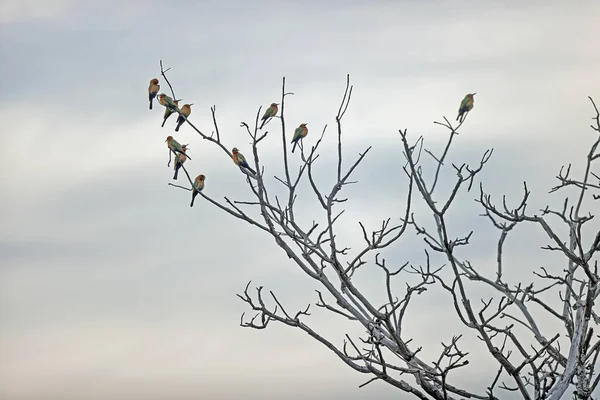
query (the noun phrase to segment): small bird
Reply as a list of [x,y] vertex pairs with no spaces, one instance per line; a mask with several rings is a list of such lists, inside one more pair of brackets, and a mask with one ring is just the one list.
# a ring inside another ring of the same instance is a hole
[[234,163],[240,167],[242,167],[248,170],[254,175],[256,175],[256,173],[248,164],[244,156],[241,154],[237,148],[233,148],[232,151],[232,158]]
[[[172,179],[177,180],[179,170],[185,162],[187,158],[185,154],[183,154],[179,153],[175,158],[174,171],[174,175]],[[182,145],[183,152],[186,153],[187,149],[188,149],[188,145]]]
[[152,110],[153,100],[157,95],[157,94],[160,89],[159,81],[157,78],[153,78],[150,82],[148,90],[149,96],[149,109]]
[[466,116],[466,114],[471,110],[472,110],[474,104],[474,100],[473,96],[477,93],[473,93],[471,94],[467,94],[462,101],[459,108],[458,115],[456,120],[460,122],[461,124]]
[[190,205],[190,207],[193,207],[195,198],[199,192],[203,190],[204,188],[205,175],[201,174],[195,178],[195,179],[193,183],[192,198]]
[[164,106],[168,108],[178,109],[178,105],[174,102],[178,102],[182,100],[183,99],[174,100],[169,96],[163,93],[162,93],[158,96],[159,100],[159,103]]
[[171,152],[172,152],[177,156],[178,153],[183,155],[187,158],[191,160],[191,159],[185,152],[183,148],[172,136],[168,136],[166,140],[169,150],[170,148],[169,155],[169,161],[168,166],[170,165],[171,159]]
[[278,110],[278,103],[271,103],[270,107],[266,110],[262,118],[262,122],[260,128],[258,129],[262,129],[262,128],[268,119],[273,117],[277,114]]
[[[173,108],[165,106],[165,112],[163,118],[163,122],[160,127],[164,127],[166,121],[175,111]],[[178,109],[179,100],[174,100],[173,102]],[[164,97],[163,100],[164,102]],[[160,103],[160,98],[159,101]]]
[[191,113],[191,105],[193,105],[193,103],[189,104],[185,104],[181,109],[181,113],[184,115],[179,115],[176,126],[175,131],[178,132],[180,127],[190,115]]
[[306,126],[307,124],[305,123],[301,123],[298,128],[295,129],[294,135],[292,141],[290,142],[295,144],[294,145],[292,149],[292,153],[293,153],[300,140],[307,136],[308,132],[308,130]]

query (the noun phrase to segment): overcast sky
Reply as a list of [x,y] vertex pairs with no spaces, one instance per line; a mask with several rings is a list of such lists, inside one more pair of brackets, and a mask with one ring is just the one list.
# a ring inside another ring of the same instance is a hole
[[[1,0],[0,5],[0,100],[2,197],[0,211],[0,397],[7,400],[60,399],[264,399],[408,399],[380,381],[358,389],[369,377],[356,373],[304,333],[276,324],[261,332],[240,328],[239,317],[248,307],[235,296],[249,280],[273,290],[291,310],[315,301],[315,284],[287,259],[271,238],[219,211],[201,198],[189,209],[189,193],[169,186],[173,170],[167,168],[166,136],[173,133],[174,117],[161,129],[162,106],[148,111],[147,82],[159,74],[159,58],[164,61],[178,97],[194,104],[191,120],[204,131],[211,132],[210,106],[216,105],[223,142],[249,155],[251,151],[240,121],[252,121],[259,106],[280,101],[282,75],[293,95],[286,99],[287,126],[308,122],[310,131],[305,143],[313,143],[326,123],[330,134],[319,161],[321,184],[331,183],[335,159],[332,129],[348,72],[355,87],[344,125],[345,158],[351,160],[368,145],[374,147],[355,177],[361,182],[346,191],[351,198],[340,235],[352,246],[360,244],[359,219],[374,227],[382,218],[403,216],[406,191],[398,129],[407,128],[413,140],[422,134],[430,148],[439,152],[446,131],[431,122],[446,116],[453,120],[463,95],[477,91],[475,106],[454,145],[451,161],[475,163],[488,147],[495,153],[480,178],[496,198],[507,192],[516,204],[524,179],[533,191],[531,210],[561,202],[562,196],[547,196],[561,164],[574,162],[574,172],[581,172],[583,157],[594,138],[589,126],[592,109],[586,96],[593,95],[600,104],[600,4],[596,1],[467,2],[453,1],[143,1]],[[190,145],[190,173],[207,175],[206,192],[214,198],[250,199],[244,180],[229,158],[184,126],[175,138]],[[415,303],[407,333],[425,347],[424,358],[432,361],[458,324],[451,312],[442,311],[448,300],[443,292],[433,291]],[[472,192],[461,195],[449,217],[456,235],[475,229],[473,243],[462,255],[493,275],[496,232],[481,218]],[[533,280],[532,270],[544,265],[562,271],[561,260],[538,249],[546,238],[536,229],[523,228],[507,239],[510,283]],[[475,340],[471,358],[479,362],[456,380],[482,393],[495,372],[494,364]],[[413,236],[387,251],[389,263],[423,262],[422,242]],[[343,342],[346,322],[317,311],[305,321],[323,330],[338,346]],[[281,172],[275,123],[262,151],[269,177]],[[380,297],[383,284],[381,273],[372,265],[355,279],[366,291]],[[318,219],[310,193],[301,194],[299,211],[307,220]],[[554,324],[542,318],[541,322],[553,337]],[[474,297],[489,295],[473,287]],[[431,224],[429,214],[416,216]]]

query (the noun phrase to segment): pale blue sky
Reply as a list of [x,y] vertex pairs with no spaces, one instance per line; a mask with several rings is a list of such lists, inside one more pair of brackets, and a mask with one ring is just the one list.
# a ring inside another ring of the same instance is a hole
[[[435,150],[441,146],[445,131],[431,123],[445,115],[452,119],[464,94],[477,91],[476,102],[451,156],[453,162],[476,162],[486,148],[495,147],[495,155],[480,177],[495,196],[520,193],[522,179],[533,189],[531,210],[562,199],[546,195],[561,164],[580,161],[593,136],[588,128],[592,111],[587,96],[592,94],[600,104],[599,4],[595,2],[508,1],[480,4],[462,1],[197,1],[0,1],[0,98],[2,198],[0,212],[0,397],[11,400],[56,399],[265,399],[408,399],[381,382],[357,389],[366,379],[302,333],[276,324],[261,332],[239,328],[239,315],[248,308],[235,296],[249,280],[274,290],[291,310],[315,301],[314,287],[267,236],[200,201],[190,210],[188,193],[166,186],[171,177],[164,138],[173,131],[174,120],[160,129],[162,109],[148,110],[146,91],[149,79],[159,74],[158,61],[163,58],[178,97],[195,104],[191,118],[200,128],[211,131],[210,106],[215,104],[225,144],[249,153],[249,141],[238,122],[252,120],[258,107],[279,99],[283,75],[294,95],[286,104],[288,126],[308,121],[311,142],[326,123],[331,130],[348,72],[355,87],[344,127],[347,159],[373,144],[373,150],[356,176],[360,184],[349,188],[348,214],[342,224],[348,244],[360,243],[358,219],[376,225],[381,218],[402,216],[406,189],[401,170],[399,129],[407,128],[414,138],[421,133]],[[177,137],[191,144],[190,172],[207,174],[206,192],[215,198],[250,198],[243,178],[228,158],[183,126]],[[439,313],[446,295],[433,292],[416,301],[408,332],[430,350],[423,355],[433,358],[457,322],[450,313]],[[466,256],[493,271],[495,233],[479,215],[472,193],[465,193],[450,216],[457,233],[477,230]],[[523,229],[510,236],[507,266],[515,282],[532,279],[531,269],[557,261],[555,257],[538,250],[545,238],[536,229]],[[473,347],[472,359],[481,361],[456,380],[482,392],[496,368],[480,347]],[[422,241],[413,237],[386,252],[391,261],[422,263]],[[335,344],[342,344],[345,323],[317,311],[306,321],[328,333]],[[280,163],[276,138],[265,142],[262,159],[277,174]],[[383,280],[374,268],[361,275],[365,291],[379,297]],[[331,183],[334,155],[325,149],[320,161],[322,184]],[[313,212],[309,193],[298,212],[309,218]],[[489,294],[473,287],[474,296]]]

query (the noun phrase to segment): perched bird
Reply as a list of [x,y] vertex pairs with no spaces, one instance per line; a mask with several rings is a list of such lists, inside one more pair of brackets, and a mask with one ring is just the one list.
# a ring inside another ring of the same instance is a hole
[[[173,108],[165,106],[165,112],[163,118],[163,122],[160,127],[164,127],[166,121],[175,111]],[[173,102],[178,109],[179,100],[174,100]]]
[[193,183],[192,198],[190,205],[190,207],[193,207],[194,202],[195,198],[199,192],[203,190],[204,188],[205,175],[201,174],[195,178],[195,179]]
[[158,92],[160,88],[159,81],[157,78],[153,78],[150,82],[148,89],[149,97],[149,109],[152,110],[153,100],[157,95]]
[[162,93],[158,96],[159,100],[159,103],[167,108],[178,109],[178,105],[175,103],[180,101],[183,99],[174,100],[169,96],[163,93]]
[[185,121],[189,116],[191,113],[191,105],[193,105],[193,103],[191,104],[185,104],[181,109],[181,113],[184,115],[179,115],[176,126],[175,131],[178,132],[180,127]]
[[248,164],[245,158],[239,151],[237,148],[233,148],[232,151],[232,158],[234,163],[240,167],[242,167],[248,170],[254,175],[256,175],[256,173]]
[[474,98],[473,96],[477,93],[473,93],[471,94],[467,94],[462,101],[459,108],[458,115],[456,120],[460,122],[461,124],[466,116],[466,114],[471,110],[472,110],[474,103]]
[[167,95],[163,93],[162,92],[159,96],[158,94],[158,100],[161,106],[166,106],[165,98]]
[[258,129],[262,129],[262,128],[268,119],[273,117],[277,114],[278,110],[278,103],[271,103],[270,107],[266,110],[262,118],[262,122],[260,128]]
[[[177,180],[179,170],[185,162],[187,158],[185,154],[179,153],[175,158],[174,171],[174,175],[172,179]],[[187,149],[188,149],[187,145],[182,145],[183,152],[186,153]]]
[[292,153],[293,153],[300,140],[307,136],[308,132],[308,130],[306,126],[307,124],[305,123],[301,123],[298,128],[295,129],[294,135],[292,141],[290,142],[295,144],[294,145],[292,149]]
[[166,140],[169,150],[170,148],[169,155],[169,161],[168,166],[170,165],[171,159],[171,152],[175,153],[175,155],[182,154],[187,158],[191,160],[191,159],[185,152],[183,148],[172,136],[168,136]]

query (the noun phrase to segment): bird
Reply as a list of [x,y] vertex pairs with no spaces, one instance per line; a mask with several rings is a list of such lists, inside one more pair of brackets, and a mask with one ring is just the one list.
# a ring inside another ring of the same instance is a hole
[[293,153],[300,140],[307,136],[308,132],[307,126],[306,128],[307,123],[301,123],[298,128],[295,129],[293,138],[291,142],[291,143],[295,143],[292,149],[292,153]]
[[177,124],[175,130],[177,132],[178,132],[180,127],[185,121],[189,116],[191,113],[191,105],[193,105],[193,103],[189,104],[185,104],[180,110],[183,115],[180,114],[177,120]]
[[473,96],[477,93],[473,93],[471,94],[467,94],[464,98],[461,103],[458,111],[458,115],[456,120],[460,122],[461,124],[466,116],[465,114],[472,110],[474,103],[474,98]]
[[157,95],[157,94],[160,89],[159,80],[156,78],[150,79],[150,83],[148,88],[149,98],[149,109],[152,110],[153,100]]
[[176,157],[178,153],[181,154],[185,155],[185,157],[191,160],[191,159],[185,152],[183,148],[172,136],[168,136],[166,140],[169,150],[170,148],[169,157],[169,161],[168,166],[170,165],[171,159],[171,152],[175,153]]
[[192,195],[192,199],[189,207],[193,207],[194,202],[195,198],[199,192],[201,192],[204,188],[205,175],[201,174],[195,178],[195,179],[193,183]]
[[246,168],[248,170],[254,175],[256,175],[256,173],[248,164],[245,158],[239,151],[237,148],[233,148],[232,151],[232,158],[234,163],[240,167]]
[[278,110],[278,103],[271,103],[270,107],[266,110],[262,118],[262,122],[260,128],[258,129],[262,129],[262,128],[268,119],[273,117],[277,114]]
[[175,103],[180,101],[183,99],[174,100],[169,96],[163,93],[162,93],[158,96],[159,100],[159,103],[167,108],[178,109],[178,105]]
[[[175,157],[174,172],[173,180],[177,180],[179,170],[187,159],[186,155],[180,153]],[[188,147],[187,145],[183,145],[182,148],[184,153],[187,151]]]
[[[165,106],[165,112],[163,118],[163,122],[160,127],[164,127],[166,121],[175,111],[173,108]],[[173,102],[178,109],[179,100],[174,100]],[[163,100],[164,102],[164,97]]]

